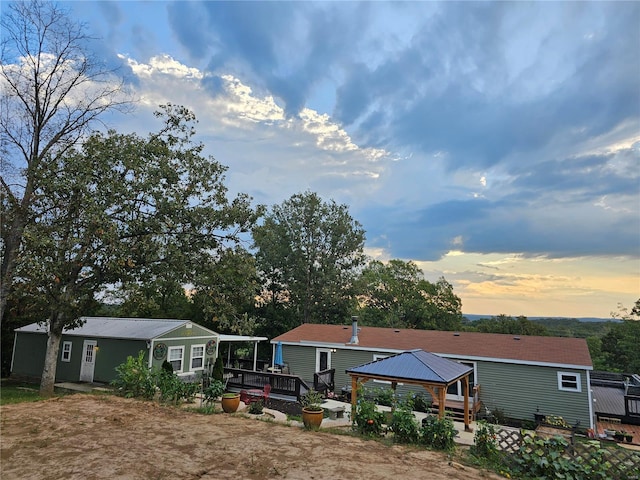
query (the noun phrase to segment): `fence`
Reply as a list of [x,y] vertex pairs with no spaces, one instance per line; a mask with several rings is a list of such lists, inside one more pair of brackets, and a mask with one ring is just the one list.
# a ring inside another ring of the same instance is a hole
[[[610,466],[608,474],[611,479],[640,479],[640,451],[636,451],[618,447],[610,442],[588,439],[577,438],[572,432],[562,436],[569,442],[563,456],[569,461],[592,465],[608,462]],[[518,466],[518,456],[527,436],[532,437],[533,433],[514,429],[499,428],[496,432],[496,442],[502,458],[503,463],[513,469]]]

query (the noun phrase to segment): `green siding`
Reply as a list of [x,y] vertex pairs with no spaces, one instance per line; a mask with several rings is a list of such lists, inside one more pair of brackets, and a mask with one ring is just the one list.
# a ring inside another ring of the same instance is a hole
[[[555,367],[509,364],[493,362],[478,362],[478,377],[477,381],[480,385],[480,397],[484,405],[489,409],[499,408],[507,417],[533,421],[536,410],[545,415],[560,415],[573,426],[578,420],[583,428],[587,428],[590,424],[587,376],[585,370],[579,370]],[[580,374],[581,386],[581,392],[569,392],[559,390],[557,376],[559,371]]]
[[43,370],[47,339],[47,335],[32,333],[24,333],[16,333],[15,346],[13,354],[13,361],[12,374],[18,376],[35,377],[40,378]]
[[[96,340],[98,349],[95,353],[94,382],[109,383],[117,377],[116,367],[125,362],[128,356],[137,356],[141,350],[145,353],[145,358],[148,363],[149,353],[145,340],[82,337],[63,335],[61,340],[56,371],[56,382],[66,381],[79,382],[84,340]],[[16,375],[40,378],[43,370],[47,339],[47,334],[37,333],[17,332],[12,374]],[[207,341],[217,338],[207,331],[194,325],[192,329],[180,329],[171,333],[176,337],[179,333],[190,332],[191,334],[181,339],[167,340],[161,340],[168,346],[184,346],[183,373],[188,373],[191,361],[191,345],[206,345]],[[69,362],[61,362],[63,342],[72,341],[71,358]],[[205,355],[204,364],[215,362],[216,355]],[[152,367],[160,368],[164,359],[158,360],[153,359]],[[207,337],[200,339],[200,334]]]
[[[88,340],[96,340],[98,349],[95,355],[94,382],[109,383],[117,377],[116,367],[125,362],[128,356],[137,357],[140,351],[145,352],[145,358],[149,358],[145,340],[100,338],[86,338]],[[76,358],[81,362],[82,345],[85,338],[77,338],[80,344]],[[74,381],[78,381],[80,369],[80,362],[78,366],[77,374]]]
[[[545,415],[560,415],[571,425],[579,421],[582,427],[587,429],[590,424],[587,377],[586,370],[582,370],[554,367],[524,365],[483,361],[468,359],[476,364],[476,384],[480,384],[480,399],[488,409],[500,408],[508,418],[533,421],[536,410]],[[340,349],[332,353],[331,365],[336,369],[335,386],[338,392],[346,385],[351,385],[351,378],[344,371],[351,368],[373,361],[373,354],[390,355],[385,352]],[[312,381],[315,370],[316,350],[323,347],[310,346],[283,345],[283,359],[290,367],[291,373],[299,376],[306,381]],[[566,392],[558,389],[557,374],[560,371],[580,374],[581,384],[581,392]],[[397,393],[404,395],[414,391],[427,394],[422,387],[405,385],[397,387]],[[385,384],[370,381],[365,384],[365,388],[385,388]]]
[[[183,356],[183,364],[182,373],[186,373],[190,371],[191,359],[191,347],[195,345],[205,345],[205,352],[204,365],[216,363],[217,351],[212,355],[206,355],[206,343],[210,340],[216,340],[216,337],[205,331],[202,331],[203,337],[206,333],[206,338],[201,338],[200,335],[196,335],[182,338],[176,338],[172,336],[168,336],[170,339],[159,337],[152,342],[154,346],[159,343],[164,343],[167,347],[167,354],[169,347],[184,347]],[[156,359],[155,356],[152,360],[152,367],[161,368],[164,361],[168,359],[166,355],[161,359]],[[174,331],[173,334],[178,333]]]

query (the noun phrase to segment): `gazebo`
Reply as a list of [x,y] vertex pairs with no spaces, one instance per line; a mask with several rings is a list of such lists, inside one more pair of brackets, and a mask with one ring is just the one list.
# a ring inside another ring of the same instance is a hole
[[438,399],[439,413],[439,418],[443,418],[445,414],[445,402],[447,388],[458,381],[462,382],[464,397],[464,418],[465,430],[470,431],[469,396],[469,377],[472,372],[473,368],[419,349],[416,349],[378,360],[346,370],[347,374],[351,376],[352,382],[351,403],[354,412],[357,404],[357,391],[360,386],[370,380],[378,380],[390,382],[394,392],[398,383],[419,385],[425,388],[431,395],[433,399]]

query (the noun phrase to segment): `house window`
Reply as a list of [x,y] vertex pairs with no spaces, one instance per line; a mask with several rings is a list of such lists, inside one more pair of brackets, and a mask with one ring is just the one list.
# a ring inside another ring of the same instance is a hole
[[191,370],[198,370],[203,368],[204,363],[204,359],[205,345],[193,345],[191,348]]
[[[385,358],[386,358],[390,355],[377,354],[373,354],[373,361],[376,361]],[[391,382],[389,381],[374,379],[373,380],[374,383],[387,384],[391,385]]]
[[64,341],[63,344],[62,348],[61,361],[66,362],[70,362],[71,358],[72,344],[72,342],[68,341]]
[[178,373],[182,372],[184,349],[183,345],[178,347],[169,347],[168,352],[168,362],[172,365],[174,372]]
[[581,392],[581,381],[580,374],[567,372],[558,372],[558,389],[562,391]]

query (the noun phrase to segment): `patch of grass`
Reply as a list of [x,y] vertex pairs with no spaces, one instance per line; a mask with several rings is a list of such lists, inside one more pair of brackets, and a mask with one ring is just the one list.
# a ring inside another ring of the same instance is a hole
[[30,383],[13,381],[9,379],[2,379],[0,383],[0,405],[28,402],[35,402],[43,399],[39,395],[39,385]]

